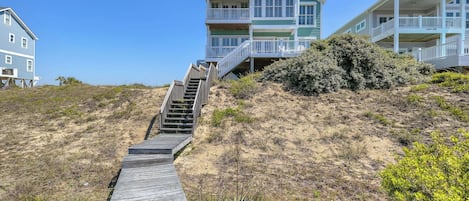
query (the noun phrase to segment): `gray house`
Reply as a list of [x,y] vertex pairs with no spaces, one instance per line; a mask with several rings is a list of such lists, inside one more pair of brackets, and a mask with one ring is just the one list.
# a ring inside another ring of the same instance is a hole
[[1,80],[0,87],[4,87],[13,84],[18,84],[22,87],[33,87],[39,79],[35,73],[35,43],[38,39],[35,34],[31,31],[15,12],[10,8],[0,7],[0,82]]

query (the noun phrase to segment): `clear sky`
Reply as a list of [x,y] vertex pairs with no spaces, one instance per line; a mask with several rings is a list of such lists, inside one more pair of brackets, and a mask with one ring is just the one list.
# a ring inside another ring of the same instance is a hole
[[[87,83],[97,85],[114,85],[140,83],[153,86],[161,85],[169,83],[173,80],[182,80],[190,63],[194,63],[205,56],[206,28],[204,23],[205,15],[205,0],[94,0],[0,0],[0,7],[12,7],[15,11],[39,38],[36,44],[36,74],[42,78],[38,84],[58,84],[55,80],[58,76],[72,76]],[[354,17],[372,5],[377,0],[327,0],[323,12],[323,38],[328,36]]]

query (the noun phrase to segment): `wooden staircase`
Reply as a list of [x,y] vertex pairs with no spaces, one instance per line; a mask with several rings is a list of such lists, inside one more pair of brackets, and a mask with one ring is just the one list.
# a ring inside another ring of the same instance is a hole
[[128,151],[129,155],[124,158],[120,175],[112,193],[110,200],[114,201],[127,200],[186,200],[186,198],[173,164],[174,156],[182,149],[191,142],[202,105],[206,104],[208,100],[208,94],[211,84],[211,80],[216,79],[217,73],[215,68],[212,64],[208,69],[191,65],[186,74],[184,81],[173,81],[166,95],[163,103],[160,109],[160,134],[139,144],[131,146]]

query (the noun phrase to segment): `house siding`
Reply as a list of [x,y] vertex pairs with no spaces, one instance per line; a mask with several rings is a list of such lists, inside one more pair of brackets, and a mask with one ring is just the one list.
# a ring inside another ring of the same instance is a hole
[[[34,59],[31,59],[23,57],[12,55],[12,64],[6,64],[5,61],[5,56],[10,54],[5,54],[0,52],[0,68],[6,68],[17,69],[18,71],[18,78],[21,79],[33,79],[34,77]],[[33,72],[27,72],[27,60],[32,60],[33,62]]]
[[253,20],[252,23],[252,25],[296,25],[296,21],[294,20]]
[[214,35],[212,36],[218,35],[222,36],[223,35],[249,35],[249,30],[211,30],[210,33],[210,35]]
[[294,37],[291,32],[254,32],[253,35],[253,37],[276,37],[283,38],[288,37],[289,39],[293,39]]
[[[4,24],[4,18],[5,12],[1,12],[0,19],[0,49],[11,51],[32,56],[34,56],[35,41],[21,26],[12,15],[12,21],[11,26]],[[27,38],[28,40],[28,48],[23,48],[21,47],[21,43],[22,37]],[[9,34],[11,33],[15,35],[15,43],[10,43],[9,40]]]

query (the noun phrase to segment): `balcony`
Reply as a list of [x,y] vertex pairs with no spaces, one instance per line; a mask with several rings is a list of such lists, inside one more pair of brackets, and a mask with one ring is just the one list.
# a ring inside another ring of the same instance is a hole
[[211,8],[207,9],[207,18],[206,22],[209,23],[250,23],[250,9],[248,8]]
[[[420,16],[418,17],[399,17],[399,33],[420,34],[418,33],[429,34],[441,33],[444,31],[447,33],[459,33],[461,30],[461,17],[450,17],[446,18],[443,24],[443,17],[424,17]],[[372,41],[376,42],[394,34],[395,27],[394,24],[394,19],[380,25],[372,30]]]

